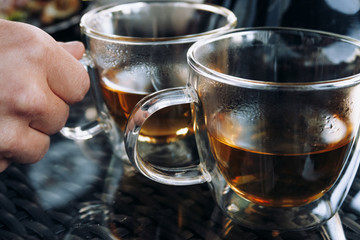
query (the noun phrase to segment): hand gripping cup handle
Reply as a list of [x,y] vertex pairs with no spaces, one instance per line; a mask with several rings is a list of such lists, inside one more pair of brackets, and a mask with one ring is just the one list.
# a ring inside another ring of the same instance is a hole
[[145,176],[157,182],[170,185],[192,185],[206,182],[205,176],[200,165],[194,165],[177,168],[160,168],[155,166],[148,162],[143,160],[137,151],[137,144],[141,128],[147,119],[156,112],[164,108],[177,105],[193,103],[197,101],[196,93],[193,93],[192,90],[186,87],[179,87],[162,90],[154,93],[147,96],[140,101],[138,103],[134,108],[129,118],[125,131],[124,139],[126,151],[129,158],[133,165]]
[[91,90],[94,97],[97,110],[99,112],[99,116],[94,120],[84,124],[80,126],[73,127],[69,127],[65,126],[60,131],[61,134],[67,138],[76,141],[78,141],[90,139],[99,134],[104,132],[107,133],[112,129],[112,125],[109,119],[106,115],[105,111],[103,111],[103,107],[101,104],[102,100],[99,100],[101,96],[96,90],[96,84],[97,86],[96,77],[97,75],[96,70],[94,67],[94,63],[88,53],[85,53],[80,61],[88,72],[90,76],[91,86],[92,84]]

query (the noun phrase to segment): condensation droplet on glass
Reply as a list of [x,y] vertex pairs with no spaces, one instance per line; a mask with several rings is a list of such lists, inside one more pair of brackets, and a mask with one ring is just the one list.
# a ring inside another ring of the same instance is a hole
[[324,142],[328,144],[335,143],[342,140],[346,135],[347,131],[347,127],[345,123],[336,115],[331,115],[326,118],[326,120],[323,131],[322,130],[321,137]]
[[238,212],[240,209],[234,204],[229,204],[231,205],[227,206],[228,211],[231,212]]

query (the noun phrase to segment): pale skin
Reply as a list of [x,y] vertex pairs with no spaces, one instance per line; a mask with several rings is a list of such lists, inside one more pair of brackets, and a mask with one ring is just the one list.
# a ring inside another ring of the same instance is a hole
[[56,133],[65,125],[69,112],[69,105],[79,101],[84,97],[89,88],[89,80],[87,72],[78,60],[82,57],[84,50],[83,44],[79,42],[60,43],[55,41],[51,36],[36,27],[26,24],[0,20],[0,172],[5,170],[12,161],[27,164],[36,162],[43,158],[49,147],[51,135]]

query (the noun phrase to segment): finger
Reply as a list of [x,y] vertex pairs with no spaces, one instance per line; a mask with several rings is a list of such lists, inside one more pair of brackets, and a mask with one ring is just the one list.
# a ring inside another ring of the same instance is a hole
[[[63,47],[59,47],[58,43],[56,43],[58,47],[54,49],[52,53],[46,56],[50,58],[47,61],[47,69],[48,83],[50,88],[53,92],[67,103],[71,104],[82,100],[89,88],[90,83],[88,75],[85,69],[82,64],[78,61],[68,52]],[[55,56],[59,60],[55,62],[51,57]]]
[[[3,111],[3,115],[9,114],[10,116],[25,120],[26,124],[30,127],[48,135],[51,135],[57,132],[65,125],[69,112],[69,106],[60,98],[51,91],[46,81],[40,81],[38,82],[34,81],[30,84],[22,83],[25,81],[19,81],[18,85],[20,86],[20,83],[26,84],[26,86],[16,88],[16,92],[7,96],[2,98],[7,110]],[[20,75],[14,74],[19,79],[24,78],[20,73]],[[34,74],[34,79],[41,78]],[[16,83],[16,80],[12,81]]]
[[[67,103],[70,104],[80,101],[85,95],[88,90],[90,84],[88,74],[80,62],[70,53],[65,49],[67,49],[77,56],[78,58],[82,49],[76,49],[73,44],[64,44],[65,48],[61,46],[48,34],[40,29],[28,24],[10,22],[14,27],[10,30],[9,35],[14,36],[14,41],[9,41],[3,48],[6,54],[6,49],[18,49],[17,55],[14,55],[14,51],[8,51],[9,57],[14,56],[15,60],[12,62],[18,62],[23,64],[20,66],[32,66],[31,72],[28,73],[28,77],[32,77],[34,73],[42,74],[53,92]],[[18,70],[23,73],[23,68]],[[21,39],[20,43],[18,39]]]
[[10,164],[10,160],[6,159],[0,159],[0,173],[4,171]]
[[62,47],[73,56],[78,60],[80,60],[82,57],[85,51],[85,47],[84,46],[81,42],[77,41],[73,41],[71,42],[59,42],[59,45]]
[[[40,103],[37,105],[30,106],[31,110],[31,116],[29,126],[30,127],[41,132],[45,134],[50,135],[54,134],[61,130],[61,129],[65,124],[69,115],[69,106],[63,101],[51,92],[49,91],[46,97],[46,101],[47,101],[45,105]],[[41,98],[38,98],[38,101],[41,101]]]
[[49,136],[31,128],[27,125],[26,121],[23,121],[16,118],[5,118],[0,121],[0,125],[1,124],[6,127],[0,129],[0,158],[2,162],[4,168],[8,162],[17,162],[26,164],[30,163],[34,163],[38,161],[43,158],[49,147],[50,143],[50,138]]

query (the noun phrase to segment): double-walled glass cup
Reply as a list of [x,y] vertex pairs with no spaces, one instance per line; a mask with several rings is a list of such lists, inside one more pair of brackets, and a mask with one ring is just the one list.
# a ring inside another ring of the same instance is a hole
[[[125,139],[126,150],[132,163],[147,177],[161,183],[176,185],[184,185],[208,182],[217,203],[225,213],[238,223],[252,228],[285,230],[310,228],[330,219],[340,207],[349,189],[357,170],[359,162],[358,151],[358,133],[360,118],[360,42],[347,37],[328,33],[301,29],[279,28],[254,28],[233,30],[195,43],[188,52],[188,64],[192,69],[187,86],[159,91],[141,100],[130,117],[126,128]],[[163,108],[184,103],[191,103],[193,123],[201,164],[171,170],[158,168],[142,158],[138,153],[138,133],[151,115]]]
[[[62,129],[62,133],[71,139],[80,140],[88,139],[100,132],[108,132],[115,154],[121,156],[125,155],[123,143],[123,133],[127,119],[133,107],[141,98],[154,91],[170,87],[185,86],[189,70],[186,60],[186,54],[189,47],[196,41],[207,36],[234,28],[237,20],[234,14],[225,8],[216,5],[186,2],[164,1],[143,1],[145,2],[117,3],[100,7],[90,11],[82,17],[80,26],[87,51],[88,68],[91,80],[93,94],[98,109],[99,117],[96,121],[80,127]],[[179,166],[190,161],[198,160],[198,155],[191,120],[190,108],[189,104],[166,109],[153,116],[142,129],[139,140],[139,146],[143,157],[162,166],[171,165]],[[171,163],[162,161],[172,159]]]

